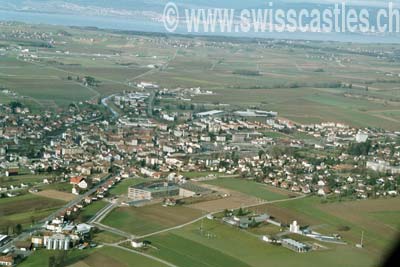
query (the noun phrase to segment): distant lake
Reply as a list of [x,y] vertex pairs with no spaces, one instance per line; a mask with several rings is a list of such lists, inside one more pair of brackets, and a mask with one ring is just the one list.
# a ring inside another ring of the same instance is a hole
[[[14,11],[0,10],[0,21],[16,21],[35,24],[44,24],[70,26],[77,26],[84,27],[91,26],[106,29],[111,29],[132,31],[155,32],[165,33],[164,24],[143,18],[135,19],[129,19],[107,16],[91,16],[68,14],[57,14],[32,12]],[[323,40],[346,42],[371,43],[400,43],[400,36],[369,36],[354,34],[332,33],[327,34],[319,33],[233,33],[218,33],[218,35],[241,37],[258,37],[265,38],[288,39]],[[187,31],[182,27],[178,27],[177,33],[187,34]]]

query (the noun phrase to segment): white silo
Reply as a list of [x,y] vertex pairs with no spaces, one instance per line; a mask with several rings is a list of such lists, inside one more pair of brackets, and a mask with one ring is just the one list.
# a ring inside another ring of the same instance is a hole
[[52,243],[52,239],[50,237],[49,239],[48,237],[46,246],[47,250],[51,250],[53,245]]
[[64,248],[64,239],[61,239],[61,237],[58,241],[59,243],[58,248],[59,250],[63,250]]
[[70,243],[70,239],[67,237],[66,239],[65,237],[64,244],[64,250],[69,250]]
[[57,250],[58,248],[58,241],[59,240],[55,239],[53,241],[53,250]]

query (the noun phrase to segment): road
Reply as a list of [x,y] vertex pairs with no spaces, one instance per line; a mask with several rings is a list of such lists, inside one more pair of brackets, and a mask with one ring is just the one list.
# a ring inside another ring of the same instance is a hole
[[88,222],[89,223],[98,222],[96,221],[101,221],[105,218],[107,214],[113,210],[117,205],[113,203],[108,203],[108,204],[96,213]]
[[58,210],[53,213],[44,219],[39,222],[41,223],[45,223],[43,222],[49,221],[53,219],[60,213],[66,209],[70,208],[74,206],[83,200],[90,195],[91,195],[97,191],[97,189],[98,189],[114,177],[110,174],[108,175],[107,175],[103,181],[97,184],[92,188],[85,193],[76,197],[76,198],[65,205]]
[[110,174],[106,176],[106,177],[103,181],[96,185],[91,189],[86,192],[85,194],[77,196],[78,197],[68,203],[45,218],[36,223],[35,225],[28,229],[24,231],[19,235],[14,238],[8,243],[2,247],[0,247],[0,252],[1,252],[12,247],[15,243],[15,242],[25,240],[34,232],[41,228],[43,224],[47,221],[51,221],[53,219],[60,213],[66,209],[70,208],[74,206],[80,202],[85,198],[90,195],[96,192],[98,188],[99,188],[111,179],[114,177]]
[[117,118],[119,117],[119,113],[113,109],[113,108],[109,106],[108,101],[115,96],[119,94],[113,94],[109,96],[102,99],[101,102],[103,106],[110,110],[114,117]]
[[154,116],[153,115],[153,108],[155,95],[155,91],[152,90],[150,93],[150,95],[148,99],[147,109],[148,107],[147,114],[150,117]]

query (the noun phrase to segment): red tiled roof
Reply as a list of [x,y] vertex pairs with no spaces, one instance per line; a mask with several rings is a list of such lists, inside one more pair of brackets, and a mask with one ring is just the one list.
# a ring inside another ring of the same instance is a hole
[[84,181],[84,178],[80,176],[76,176],[78,177],[73,177],[70,179],[70,183],[73,184],[79,184],[83,179]]

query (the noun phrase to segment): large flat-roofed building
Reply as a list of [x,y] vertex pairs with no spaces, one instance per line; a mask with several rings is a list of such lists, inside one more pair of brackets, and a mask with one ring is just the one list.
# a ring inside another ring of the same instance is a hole
[[150,200],[152,199],[151,194],[151,192],[147,190],[143,189],[141,189],[133,187],[129,187],[128,192],[128,198],[132,199],[136,201],[146,200]]
[[149,200],[156,198],[160,198],[179,195],[180,188],[177,184],[165,182],[158,182],[154,183],[145,183],[134,186],[129,187],[128,192],[128,197],[134,201]]
[[208,111],[197,113],[195,116],[199,118],[209,117],[214,116],[221,115],[225,112],[221,110],[210,110],[212,111]]
[[270,111],[254,110],[248,109],[245,111],[238,111],[234,112],[235,115],[243,117],[277,117],[278,113],[276,112]]
[[178,196],[183,198],[192,197],[196,195],[209,194],[210,190],[191,183],[179,184],[174,183],[170,182],[149,182],[129,187],[128,190],[128,198],[133,201],[146,201],[151,200],[157,198],[165,198],[169,197]]

